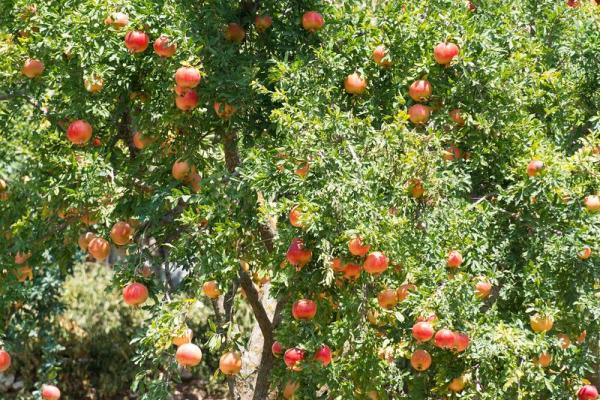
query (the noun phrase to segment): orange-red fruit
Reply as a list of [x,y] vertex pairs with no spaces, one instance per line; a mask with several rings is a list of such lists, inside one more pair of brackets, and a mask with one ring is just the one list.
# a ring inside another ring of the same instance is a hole
[[596,387],[592,385],[586,385],[582,387],[578,391],[577,395],[579,400],[596,400],[598,397],[598,392]]
[[432,87],[429,81],[425,80],[416,80],[410,85],[409,90],[409,96],[415,101],[420,102],[424,102],[428,101],[432,94]]
[[302,163],[301,166],[294,171],[296,175],[297,175],[302,178],[305,178],[307,175],[310,169],[310,165],[309,162],[304,162],[306,163]]
[[466,380],[464,376],[462,376],[452,379],[448,386],[448,389],[453,392],[461,392],[464,388],[466,384]]
[[89,244],[96,236],[93,232],[87,232],[79,236],[78,240],[78,244],[81,250],[83,251],[87,251]]
[[312,257],[312,250],[306,249],[303,240],[299,238],[294,238],[291,243],[288,249],[286,256],[287,259],[290,264],[296,266],[301,267],[309,263]]
[[305,12],[302,18],[302,25],[304,29],[310,32],[315,32],[321,29],[325,23],[324,19],[320,13],[313,11]]
[[427,106],[420,104],[413,104],[408,110],[409,120],[413,123],[418,125],[421,124],[425,124],[429,120],[431,113],[431,108]]
[[212,281],[207,281],[203,283],[202,290],[204,294],[208,297],[212,299],[215,299],[219,297],[221,293],[218,287],[218,283],[214,280],[210,280]]
[[154,48],[155,53],[161,57],[167,58],[172,57],[175,53],[177,48],[177,44],[171,41],[169,37],[165,35],[161,35],[160,37],[156,39],[153,45],[153,50]]
[[223,374],[228,375],[235,375],[239,373],[242,367],[242,360],[240,354],[236,352],[225,352],[220,358],[219,364],[219,368]]
[[197,86],[200,82],[201,78],[200,72],[196,68],[192,67],[181,67],[176,70],[175,76],[175,80],[177,85],[181,88],[193,88]]
[[132,237],[133,230],[129,224],[125,221],[121,221],[114,224],[110,232],[110,236],[113,242],[117,245],[124,245],[128,244],[131,240],[131,235]]
[[172,343],[178,347],[182,345],[187,343],[191,343],[193,336],[193,331],[190,329],[186,329],[186,330],[183,335],[179,336],[174,336],[172,339]]
[[314,356],[314,359],[319,362],[320,362],[323,367],[325,367],[330,364],[332,357],[332,352],[330,348],[326,345],[323,344],[316,352]]
[[454,335],[454,350],[458,352],[462,352],[466,350],[468,348],[470,341],[469,336],[461,332],[455,332]]
[[277,341],[273,342],[271,349],[274,356],[276,357],[280,357],[283,353],[283,347],[281,343]]
[[596,195],[590,195],[585,197],[584,202],[586,209],[591,212],[595,213],[600,212],[600,196]]
[[453,43],[440,43],[434,47],[434,57],[435,61],[439,64],[446,65],[450,63],[459,53],[459,49],[457,45]]
[[183,111],[189,111],[197,107],[199,99],[197,94],[194,90],[188,89],[183,94],[175,97],[175,102],[177,108]]
[[539,356],[537,360],[537,364],[538,362],[540,366],[544,368],[548,367],[551,363],[552,362],[552,358],[551,354],[543,352],[539,355]]
[[22,74],[31,79],[32,79],[42,74],[45,68],[45,66],[43,62],[37,59],[27,59],[24,64],[21,70]]
[[0,372],[4,372],[10,368],[12,362],[11,357],[9,353],[3,349],[1,350],[0,351]]
[[450,145],[444,152],[443,155],[443,159],[447,161],[452,161],[460,159],[462,154],[460,148],[459,148],[454,145]]
[[290,211],[289,216],[289,220],[291,225],[295,227],[302,228],[303,228],[303,224],[301,223],[302,215],[302,214],[298,208],[300,206],[294,206]]
[[563,350],[568,348],[571,344],[571,341],[568,335],[561,333],[562,334],[558,334],[557,337],[560,346]]
[[477,297],[481,299],[486,299],[490,294],[492,289],[492,285],[489,281],[485,280],[480,280],[475,284],[475,288],[476,296]]
[[346,264],[345,266],[340,258],[336,258],[331,261],[331,268],[336,272],[344,272]]
[[391,62],[389,59],[385,59],[388,55],[388,51],[384,45],[378,45],[373,51],[372,56],[375,63],[382,67],[386,68],[391,66]]
[[424,342],[428,341],[432,338],[434,334],[434,330],[430,322],[421,321],[416,323],[412,328],[412,334],[415,339],[420,342]]
[[225,103],[216,102],[213,104],[213,108],[218,117],[222,118],[223,119],[228,119],[233,116],[233,115],[236,111],[236,108],[232,105]]
[[258,32],[261,33],[265,32],[268,28],[272,26],[272,17],[267,15],[263,16],[259,15],[257,15],[255,19],[255,25]]
[[409,188],[411,196],[416,199],[422,197],[425,192],[422,181],[419,179],[412,179],[409,183]]
[[407,298],[410,293],[410,291],[416,290],[416,286],[413,284],[402,284],[397,290],[397,297],[399,302],[403,301]]
[[288,381],[285,386],[282,392],[282,397],[283,395],[284,399],[289,400],[294,398],[295,394],[298,389],[300,385],[298,382],[292,381]]
[[421,372],[427,370],[431,366],[432,360],[431,356],[426,350],[418,349],[412,354],[410,362],[412,367],[416,370]]
[[590,258],[592,254],[592,249],[588,246],[584,246],[584,247],[580,254],[579,253],[579,258],[584,261]]
[[178,347],[176,354],[176,359],[179,364],[186,367],[192,367],[197,365],[201,362],[202,358],[202,352],[199,347],[192,343],[187,343]]
[[390,309],[396,306],[398,302],[396,291],[393,289],[385,289],[377,294],[378,303],[382,308],[386,309]]
[[110,253],[110,246],[109,242],[102,238],[96,237],[91,240],[88,245],[87,249],[90,255],[91,255],[98,261],[102,261],[106,259]]
[[300,371],[302,368],[298,364],[303,360],[305,355],[305,351],[301,349],[297,348],[290,348],[285,352],[284,357],[284,362],[289,369],[296,371]]
[[45,385],[42,385],[41,393],[42,399],[47,400],[59,400],[61,396],[61,392],[60,391],[56,386],[52,385],[48,385],[44,384]]
[[363,269],[368,273],[373,274],[378,274],[384,272],[388,268],[389,262],[388,257],[384,255],[384,253],[376,251],[371,253],[367,256],[363,265]]
[[112,25],[115,29],[119,29],[124,27],[128,25],[129,21],[128,15],[124,13],[120,12],[115,12],[117,13],[114,13],[105,20],[106,23]]
[[354,73],[347,76],[344,81],[344,86],[347,93],[352,94],[362,94],[366,90],[367,84],[366,80],[360,77],[359,73]]
[[533,331],[537,333],[546,332],[550,331],[553,326],[553,318],[549,316],[543,316],[539,314],[536,314],[530,317],[530,324]]
[[93,131],[92,127],[89,123],[84,120],[76,120],[70,124],[68,128],[66,133],[68,140],[77,145],[81,145],[87,143],[91,139]]
[[126,303],[131,306],[136,306],[142,304],[147,300],[149,295],[147,287],[143,284],[136,282],[127,284],[123,290],[123,298]]
[[317,305],[314,301],[307,299],[301,299],[293,303],[292,309],[292,313],[293,317],[297,320],[309,320],[314,318],[316,314],[317,310]]
[[128,50],[132,53],[138,53],[142,52],[146,50],[149,44],[149,39],[148,35],[144,32],[138,31],[131,31],[126,34],[125,39],[125,45]]
[[462,117],[460,109],[454,109],[448,112],[450,117],[457,125],[462,126],[465,124],[465,119]]
[[232,42],[236,43],[240,43],[244,40],[245,36],[245,31],[239,24],[235,23],[229,23],[226,28],[224,35],[226,40]]
[[173,178],[179,181],[185,180],[189,175],[191,171],[191,167],[189,163],[185,160],[181,161],[178,160],[173,164],[172,169],[172,174]]
[[530,178],[537,175],[542,171],[544,167],[544,163],[542,161],[538,160],[534,160],[530,161],[527,167],[527,174]]
[[434,338],[435,345],[440,348],[445,349],[450,349],[454,347],[455,338],[455,334],[451,331],[447,329],[442,329],[437,331]]
[[136,131],[133,135],[132,137],[132,141],[135,148],[139,150],[143,149],[153,141],[149,138],[146,138],[140,131]]
[[348,245],[350,253],[355,256],[364,256],[368,253],[370,249],[370,245],[363,245],[361,237],[355,237],[349,241]]
[[447,266],[450,268],[458,268],[463,262],[463,258],[460,252],[456,250],[452,250],[448,255],[447,260]]
[[345,274],[342,276],[346,279],[351,280],[355,280],[359,278],[361,273],[362,268],[359,264],[349,263],[345,265],[343,272]]

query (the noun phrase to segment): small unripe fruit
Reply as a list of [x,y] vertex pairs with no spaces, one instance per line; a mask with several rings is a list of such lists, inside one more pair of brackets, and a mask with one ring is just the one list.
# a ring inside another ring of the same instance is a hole
[[140,53],[146,50],[149,44],[149,39],[148,35],[144,32],[138,31],[131,31],[126,34],[125,39],[125,45],[128,50],[132,53]]
[[192,343],[187,343],[178,347],[176,354],[176,359],[179,364],[185,367],[192,367],[197,365],[201,362],[202,358],[202,352],[199,347]]
[[77,145],[82,145],[86,143],[90,140],[92,136],[93,130],[92,126],[87,122],[83,120],[76,120],[69,125],[66,135],[68,140]]
[[132,306],[136,306],[144,303],[148,299],[149,295],[147,287],[143,284],[135,282],[127,284],[123,290],[123,298],[126,304]]
[[302,21],[302,25],[304,29],[308,31],[313,33],[321,29],[325,23],[324,19],[320,13],[313,11],[309,11],[303,14]]
[[32,79],[42,74],[45,68],[45,66],[43,62],[37,59],[27,59],[24,64],[21,70],[22,74],[31,79]]

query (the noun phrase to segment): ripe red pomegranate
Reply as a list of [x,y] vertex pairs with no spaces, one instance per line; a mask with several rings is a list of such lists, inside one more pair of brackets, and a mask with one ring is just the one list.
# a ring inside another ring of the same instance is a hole
[[586,209],[590,212],[595,213],[600,212],[600,196],[596,195],[590,195],[585,197],[584,202]]
[[448,255],[447,260],[447,266],[450,268],[458,268],[463,262],[463,258],[460,252],[456,250],[452,250]]
[[219,368],[223,374],[228,375],[237,375],[240,371],[242,367],[242,362],[241,355],[236,352],[225,352],[221,357],[219,363]]
[[176,96],[175,99],[176,107],[183,111],[189,111],[195,108],[198,104],[199,99],[197,93],[193,90],[187,89],[183,95]]
[[271,349],[274,356],[276,357],[280,357],[283,353],[283,347],[281,343],[277,341],[275,341],[274,343],[273,341],[272,347]]
[[428,101],[432,94],[432,87],[429,81],[425,80],[416,80],[410,85],[409,90],[409,95],[414,101],[419,102],[424,102]]
[[437,331],[434,338],[435,345],[440,348],[445,349],[450,349],[454,347],[455,339],[455,334],[451,331],[447,329],[442,329]]
[[125,39],[125,45],[128,50],[132,53],[140,53],[146,50],[149,44],[149,39],[148,35],[144,32],[138,31],[131,31],[126,34]]
[[438,44],[434,49],[434,57],[435,61],[439,64],[446,65],[450,63],[459,53],[459,49],[456,44],[447,42]]
[[420,342],[424,342],[428,341],[432,338],[434,334],[434,330],[430,322],[421,321],[413,325],[412,330],[412,334],[415,339]]
[[329,365],[331,361],[332,357],[332,352],[330,348],[326,345],[324,343],[316,352],[314,356],[314,359],[319,362],[320,362],[323,367],[325,367]]
[[368,273],[373,274],[379,274],[385,271],[388,267],[389,261],[388,257],[384,255],[384,253],[376,251],[371,253],[367,256],[363,265],[363,269]]
[[306,249],[303,240],[299,238],[294,238],[291,243],[288,249],[286,256],[287,259],[290,264],[298,267],[302,267],[308,263],[309,263],[312,257],[312,250]]
[[454,335],[454,350],[458,352],[462,352],[466,350],[468,348],[470,341],[469,336],[461,332],[455,332]]
[[359,236],[351,239],[348,244],[349,250],[352,255],[361,257],[366,255],[369,251],[371,246],[367,245],[363,245],[362,238]]
[[12,360],[10,355],[6,350],[2,349],[0,351],[0,373],[4,372],[10,368]]
[[60,391],[56,386],[52,385],[48,385],[44,384],[45,385],[42,385],[41,393],[42,399],[47,400],[59,400],[61,396],[61,392]]
[[124,221],[117,222],[112,228],[110,235],[113,242],[117,245],[122,246],[128,244],[131,240],[131,238],[133,231],[132,227],[128,223]]
[[325,22],[324,19],[320,13],[313,11],[309,11],[303,14],[302,21],[302,25],[304,29],[312,33],[316,32],[322,28]]
[[181,88],[193,88],[197,86],[200,82],[201,78],[200,72],[196,68],[192,67],[181,67],[177,69],[174,77],[176,82],[177,86]]
[[22,74],[31,79],[32,79],[42,74],[45,68],[45,66],[43,62],[37,59],[27,59],[23,65],[22,70],[21,69]]
[[429,120],[431,113],[431,108],[427,106],[420,104],[413,104],[408,110],[409,120],[413,123],[417,125],[424,124]]
[[582,387],[581,387],[577,393],[578,399],[581,400],[596,400],[598,397],[598,392],[596,387],[592,385],[586,385]]
[[359,74],[355,72],[355,73],[349,75],[345,78],[344,82],[344,86],[347,93],[352,94],[358,95],[363,93],[366,89],[367,83],[365,79],[361,78]]
[[89,242],[87,250],[89,254],[93,256],[96,260],[100,262],[106,259],[110,253],[111,248],[109,243],[104,239],[99,237],[95,237]]
[[272,26],[272,17],[267,15],[261,16],[262,15],[257,15],[255,19],[255,24],[256,28],[259,33],[264,33],[268,28]]
[[284,357],[284,362],[288,368],[294,371],[299,371],[303,368],[299,365],[303,359],[304,361],[305,351],[298,348],[290,348],[285,352]]
[[292,314],[295,320],[310,320],[314,318],[316,314],[317,310],[317,305],[314,301],[307,299],[301,299],[293,303],[292,310]]
[[179,364],[185,367],[192,367],[197,365],[201,362],[202,358],[202,352],[199,347],[192,343],[187,343],[178,347],[176,354],[176,359]]
[[232,42],[236,43],[240,43],[244,40],[245,36],[245,30],[237,23],[229,23],[226,28],[224,35],[226,40]]
[[384,45],[378,45],[373,51],[372,56],[375,63],[382,67],[386,68],[390,67],[392,63],[389,59],[388,55],[388,51]]
[[382,308],[386,309],[390,309],[396,306],[398,302],[396,291],[393,289],[385,289],[377,294],[378,303]]
[[542,171],[544,167],[544,163],[542,161],[538,160],[534,160],[530,161],[527,167],[527,174],[530,178],[537,175]]
[[156,39],[153,45],[153,50],[154,48],[155,53],[161,57],[166,58],[172,57],[176,52],[177,44],[171,40],[167,35],[162,35]]
[[92,136],[93,130],[92,126],[87,122],[83,120],[76,120],[69,125],[66,135],[68,140],[77,145],[82,145],[86,143],[90,140]]
[[460,109],[454,109],[448,112],[450,117],[457,125],[462,126],[465,124],[465,119],[462,117]]
[[426,350],[418,349],[412,354],[410,362],[412,367],[416,370],[421,372],[427,370],[431,365],[432,359],[430,355]]
[[147,300],[149,295],[147,287],[143,284],[136,282],[132,282],[125,286],[123,290],[123,298],[126,304],[132,306],[136,306],[142,304]]
[[344,268],[343,275],[344,279],[353,280],[351,281],[358,279],[360,276],[362,268],[360,265],[352,263],[347,263]]

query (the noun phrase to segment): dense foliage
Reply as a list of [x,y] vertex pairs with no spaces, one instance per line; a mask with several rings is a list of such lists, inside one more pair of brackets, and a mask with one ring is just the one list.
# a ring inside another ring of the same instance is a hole
[[[600,228],[600,9],[594,1],[520,0],[336,1],[59,0],[5,0],[0,7],[0,179],[0,266],[0,344],[13,356],[28,351],[24,344],[33,336],[43,344],[35,362],[37,382],[24,390],[29,394],[52,382],[69,398],[80,398],[59,377],[70,361],[59,358],[61,338],[53,335],[64,302],[62,285],[79,261],[96,259],[115,267],[114,288],[125,288],[124,300],[147,311],[146,328],[133,339],[130,365],[104,365],[106,369],[135,367],[138,373],[131,386],[144,399],[165,399],[181,373],[172,340],[185,334],[197,299],[214,309],[209,335],[191,341],[215,357],[232,350],[230,370],[221,362],[232,397],[263,399],[267,394],[306,399],[391,398],[571,399],[598,371]],[[300,364],[274,357],[270,349],[274,341],[305,356]],[[258,325],[251,336],[239,326],[250,309]],[[444,61],[439,44],[454,43],[459,54]],[[458,332],[470,338],[467,348],[461,348]],[[241,375],[236,366],[238,350],[243,353]],[[11,369],[28,368],[16,361]]]

